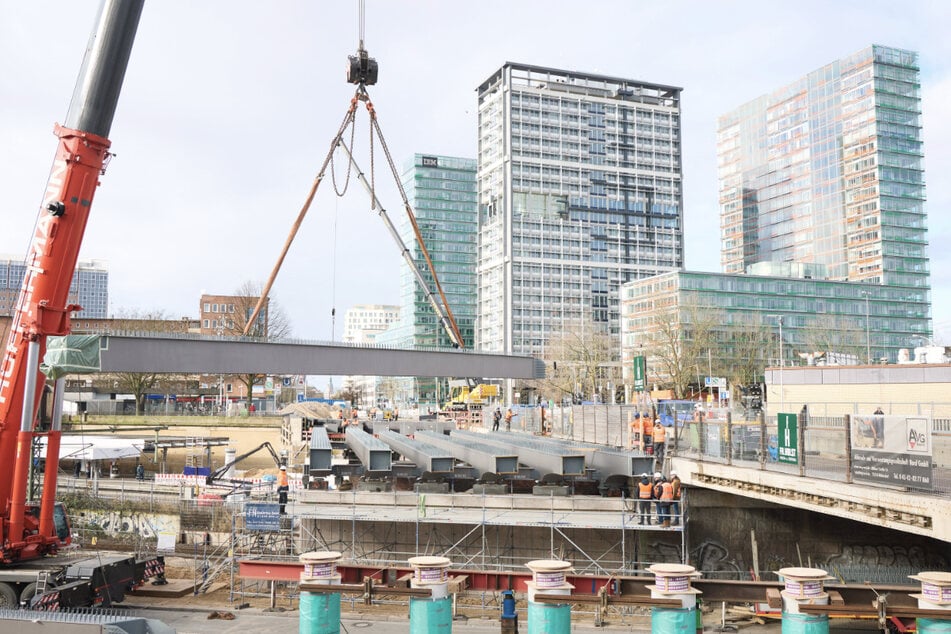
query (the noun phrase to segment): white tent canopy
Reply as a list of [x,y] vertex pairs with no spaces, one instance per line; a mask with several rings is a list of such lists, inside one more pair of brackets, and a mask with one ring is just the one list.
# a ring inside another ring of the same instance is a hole
[[[61,441],[60,454],[60,459],[87,460],[114,460],[123,458],[140,456],[145,443],[143,439],[131,439],[109,436],[96,436],[85,435],[81,436],[64,436]],[[46,458],[46,437],[41,437],[41,457]]]

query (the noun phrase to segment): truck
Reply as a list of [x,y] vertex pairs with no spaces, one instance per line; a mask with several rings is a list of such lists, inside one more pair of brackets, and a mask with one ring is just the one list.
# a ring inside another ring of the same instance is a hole
[[[111,153],[108,137],[144,0],[103,0],[64,124],[53,127],[59,142],[26,259],[26,271],[14,312],[0,370],[0,498],[0,608],[12,608],[24,603],[43,609],[107,605],[123,600],[124,594],[151,578],[164,579],[164,562],[161,557],[109,556],[78,558],[65,555],[73,542],[66,508],[55,499],[59,461],[64,377],[54,379],[52,416],[40,417],[40,404],[46,388],[46,376],[39,371],[49,337],[67,335],[71,332],[70,315],[82,307],[66,302],[95,192]],[[32,499],[29,484],[34,469],[43,471],[40,500]],[[45,467],[33,462],[33,447],[45,436],[47,448]]]
[[461,411],[473,409],[480,409],[499,396],[499,385],[483,383],[479,379],[469,379],[454,379],[449,381],[450,394],[449,399],[444,406],[445,411]]

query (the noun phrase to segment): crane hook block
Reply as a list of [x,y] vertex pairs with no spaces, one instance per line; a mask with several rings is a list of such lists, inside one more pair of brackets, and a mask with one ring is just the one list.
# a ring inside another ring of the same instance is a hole
[[368,56],[367,51],[360,49],[355,56],[348,56],[347,81],[352,84],[369,85],[373,85],[377,82],[378,74],[378,65],[375,59]]

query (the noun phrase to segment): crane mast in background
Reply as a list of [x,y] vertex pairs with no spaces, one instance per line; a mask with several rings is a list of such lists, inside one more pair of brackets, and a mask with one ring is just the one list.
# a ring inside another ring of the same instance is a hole
[[[48,337],[70,333],[70,313],[81,307],[66,303],[94,195],[110,155],[109,134],[144,0],[104,0],[88,45],[64,125],[55,125],[58,146],[26,259],[26,272],[11,324],[9,338],[0,367],[0,464],[5,468],[0,483],[0,562],[9,563],[38,557],[57,551],[60,542],[54,531],[53,515],[60,444],[60,422],[56,415],[49,430],[37,430],[37,412],[46,378],[38,371]],[[28,510],[26,500],[33,439],[39,435],[47,435],[47,456],[38,518]],[[63,383],[59,381],[55,398],[61,399]]]

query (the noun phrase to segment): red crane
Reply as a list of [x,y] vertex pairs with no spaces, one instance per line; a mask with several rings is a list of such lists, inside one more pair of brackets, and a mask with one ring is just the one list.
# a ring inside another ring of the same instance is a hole
[[[144,0],[104,0],[87,49],[64,126],[55,125],[58,146],[26,260],[26,273],[11,324],[10,335],[0,367],[0,475],[0,562],[11,563],[54,553],[64,541],[55,534],[54,510],[60,439],[59,420],[54,420],[49,430],[39,430],[37,412],[46,378],[38,371],[48,337],[70,333],[70,313],[81,307],[66,303],[94,195],[110,155],[108,137]],[[26,503],[33,440],[39,435],[47,436],[47,455],[40,506]]]

